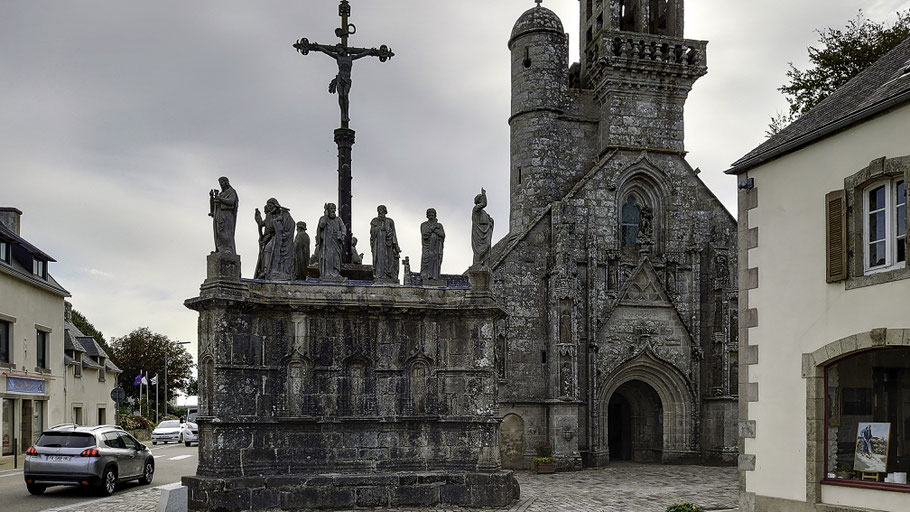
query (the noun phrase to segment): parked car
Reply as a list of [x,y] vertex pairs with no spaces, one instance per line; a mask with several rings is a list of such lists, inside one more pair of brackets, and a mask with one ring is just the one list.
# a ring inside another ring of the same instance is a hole
[[159,442],[166,444],[169,442],[179,442],[181,438],[181,432],[182,428],[180,420],[167,420],[161,422],[152,432],[151,436],[152,444],[155,445]]
[[196,423],[189,421],[181,425],[180,442],[182,442],[188,447],[192,445],[192,443],[198,443],[198,426]]
[[50,486],[63,485],[95,488],[101,495],[110,496],[118,483],[137,479],[141,485],[151,484],[155,469],[154,459],[147,447],[117,426],[109,425],[82,427],[72,424],[53,426],[44,431],[35,443],[26,452],[23,473],[28,491],[35,495],[41,494]]

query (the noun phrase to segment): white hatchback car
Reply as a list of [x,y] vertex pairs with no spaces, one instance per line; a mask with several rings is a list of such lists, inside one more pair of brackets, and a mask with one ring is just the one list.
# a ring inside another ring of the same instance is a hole
[[179,441],[184,443],[188,447],[194,443],[198,444],[198,427],[196,423],[188,421],[182,425]]
[[152,431],[151,438],[152,444],[155,445],[161,442],[165,444],[169,442],[178,443],[181,437],[181,423],[177,420],[167,420],[162,422]]

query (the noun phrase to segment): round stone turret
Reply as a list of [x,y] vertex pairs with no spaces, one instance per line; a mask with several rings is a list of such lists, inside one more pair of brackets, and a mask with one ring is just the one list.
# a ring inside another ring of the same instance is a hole
[[568,39],[560,19],[553,11],[539,5],[523,13],[514,26],[508,45],[511,52],[512,104],[510,123],[511,131],[511,199],[510,228],[512,232],[519,232],[529,224],[541,209],[558,198],[554,194],[560,187],[554,182],[559,180],[557,165],[559,147],[556,118],[564,113],[568,100]]

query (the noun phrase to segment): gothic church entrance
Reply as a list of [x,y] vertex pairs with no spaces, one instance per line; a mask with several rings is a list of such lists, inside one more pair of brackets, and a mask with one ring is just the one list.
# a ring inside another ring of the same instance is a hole
[[612,395],[608,408],[608,441],[610,460],[627,460],[639,462],[658,462],[662,461],[663,443],[663,405],[657,392],[649,385],[639,380],[633,380],[621,385]]

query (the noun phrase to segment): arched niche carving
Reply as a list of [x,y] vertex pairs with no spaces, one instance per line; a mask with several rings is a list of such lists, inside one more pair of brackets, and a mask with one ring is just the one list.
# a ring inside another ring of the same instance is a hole
[[296,352],[285,359],[286,376],[285,383],[285,388],[287,411],[290,416],[304,416],[309,412],[308,403],[308,398],[311,394],[311,365],[309,359],[298,352]]
[[202,393],[201,402],[202,416],[214,416],[214,358],[212,354],[208,353],[203,355],[199,362],[200,372],[200,379],[201,385],[200,390]]
[[374,402],[371,398],[372,387],[372,363],[369,359],[358,356],[353,356],[345,359],[344,364],[344,380],[341,391],[342,395],[342,403],[346,404],[345,413],[353,416],[373,414]]

